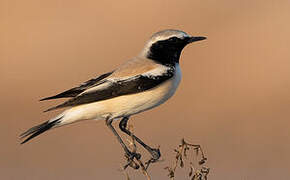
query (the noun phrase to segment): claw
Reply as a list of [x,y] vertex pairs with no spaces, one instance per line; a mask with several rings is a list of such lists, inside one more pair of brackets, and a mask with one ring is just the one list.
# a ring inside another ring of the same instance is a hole
[[144,169],[148,169],[148,168],[151,163],[154,163],[158,161],[161,156],[160,150],[159,148],[155,149],[156,148],[151,148],[151,150],[149,151],[152,157],[150,157],[152,158],[148,160],[145,164],[146,164],[146,168]]
[[134,161],[134,159],[135,157],[138,161],[141,157],[141,154],[139,153],[130,152],[126,152],[125,156],[127,159],[127,163],[124,167],[125,170],[128,166],[129,166],[133,168],[134,169],[139,169],[140,166]]
[[138,161],[141,157],[141,154],[139,153],[131,152],[129,152],[125,154],[125,157],[128,159],[133,160],[135,157]]
[[153,158],[156,162],[161,156],[161,153],[159,147],[158,149],[152,148],[150,154],[151,152],[152,160]]

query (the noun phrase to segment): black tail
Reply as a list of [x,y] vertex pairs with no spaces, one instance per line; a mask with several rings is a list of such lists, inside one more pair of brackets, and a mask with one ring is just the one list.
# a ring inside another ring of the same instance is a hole
[[59,123],[61,118],[63,117],[61,117],[57,119],[52,121],[51,122],[47,121],[39,125],[33,127],[29,129],[25,132],[20,135],[20,138],[24,138],[28,136],[30,136],[22,142],[20,143],[23,144],[27,142],[33,138],[41,134],[50,129]]

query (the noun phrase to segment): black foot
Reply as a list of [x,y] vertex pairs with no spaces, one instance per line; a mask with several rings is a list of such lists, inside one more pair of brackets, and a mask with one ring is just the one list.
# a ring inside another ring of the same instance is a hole
[[160,160],[158,159],[162,156],[161,155],[159,147],[158,149],[153,148],[148,152],[150,153],[152,157],[151,160],[155,162],[155,161]]
[[133,168],[134,169],[139,169],[140,166],[134,161],[134,158],[136,158],[136,160],[140,160],[141,158],[141,154],[133,152],[129,152],[131,151],[127,152],[126,151],[125,156],[127,159],[127,163],[124,167],[125,170],[128,166],[129,166]]
[[151,155],[152,156],[151,159],[150,159],[145,163],[146,165],[145,169],[149,169],[148,168],[151,163],[154,163],[158,161],[161,156],[161,154],[159,148],[157,149],[153,148],[152,147],[150,151],[149,149],[149,152]]

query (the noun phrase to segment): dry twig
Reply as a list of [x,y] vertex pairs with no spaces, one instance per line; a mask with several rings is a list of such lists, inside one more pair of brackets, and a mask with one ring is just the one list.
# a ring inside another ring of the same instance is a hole
[[[189,161],[189,171],[188,175],[190,179],[191,180],[208,180],[209,168],[205,166],[203,166],[206,162],[207,160],[202,149],[200,145],[197,145],[188,143],[183,139],[182,139],[180,144],[177,149],[174,149],[174,152],[176,152],[174,165],[171,167],[168,166],[164,168],[164,169],[168,170],[170,179],[174,180],[175,178],[175,174],[177,167],[184,168],[185,166],[185,159],[188,159],[188,153],[192,154],[193,158]],[[129,141],[129,146],[132,153],[139,154],[140,158],[136,158],[130,159],[129,157],[125,156],[127,159],[127,163],[124,167],[125,175],[127,180],[131,179],[130,178],[127,172],[125,171],[128,166],[132,167],[134,169],[140,169],[143,174],[147,180],[151,180],[151,178],[147,171],[151,163],[157,162],[150,159],[144,163],[141,159],[141,156],[137,151],[137,146],[134,138],[132,133],[130,139],[126,139]],[[133,127],[129,125],[128,129],[132,132]]]
[[202,149],[200,145],[196,145],[185,142],[185,141],[186,140],[182,139],[180,144],[177,149],[174,149],[175,153],[176,151],[175,162],[172,168],[168,166],[164,168],[167,170],[168,170],[170,179],[174,180],[175,176],[175,172],[179,164],[180,169],[181,167],[182,169],[185,165],[184,159],[188,157],[188,151],[192,150],[194,152],[197,158],[200,154],[201,158],[198,161],[198,166],[199,167],[195,168],[194,164],[196,164],[193,158],[189,163],[190,167],[189,178],[191,178],[191,180],[207,180],[207,177],[209,173],[209,168],[204,166],[201,166],[206,163],[207,158],[206,158]]

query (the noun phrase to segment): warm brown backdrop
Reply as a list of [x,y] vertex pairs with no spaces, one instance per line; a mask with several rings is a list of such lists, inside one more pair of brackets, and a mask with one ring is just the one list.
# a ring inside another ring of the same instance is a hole
[[[210,179],[229,180],[270,180],[274,179],[285,180],[290,178],[290,134],[290,54],[289,50],[290,40],[290,0],[268,1],[242,0],[238,1],[228,0],[210,1],[206,0],[146,1],[98,1],[86,0],[82,1],[62,0],[39,1],[35,0],[0,0],[0,72],[1,92],[0,111],[1,116],[0,137],[0,178],[4,180],[32,180],[121,179],[125,177],[118,170],[123,161],[122,150],[114,137],[102,122],[87,122],[65,127],[51,131],[23,146],[19,145],[18,135],[28,128],[54,116],[57,112],[43,114],[42,111],[57,102],[37,102],[40,98],[65,90],[99,74],[110,70],[138,53],[149,36],[156,31],[168,28],[180,29],[192,34],[207,36],[208,40],[186,47],[181,58],[181,65],[183,72],[183,80],[175,96],[165,104],[153,110],[134,116],[131,121],[137,134],[152,145],[160,144],[165,162],[157,164],[149,171],[154,179],[166,179],[167,172],[162,169],[171,162],[172,150],[183,136],[190,142],[201,144],[204,148],[209,159],[208,164],[211,168]],[[129,171],[134,179],[142,179],[140,172],[136,175]],[[179,174],[180,179],[186,179]]]

